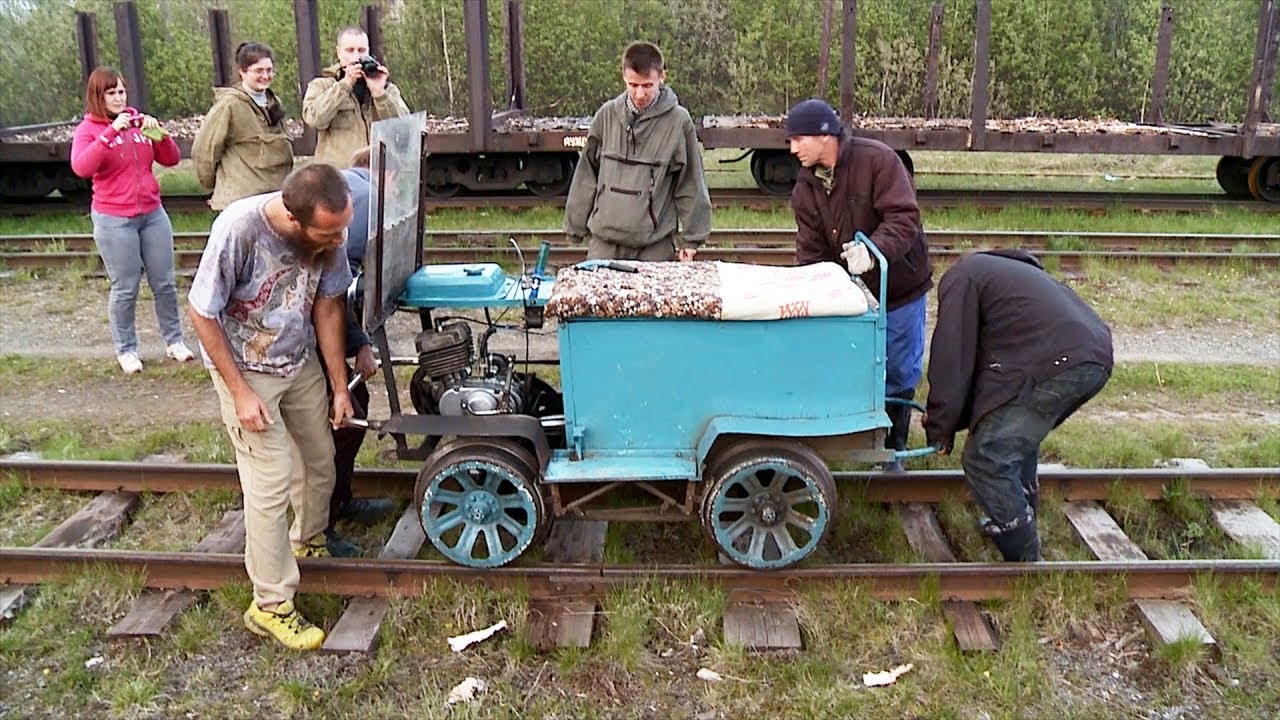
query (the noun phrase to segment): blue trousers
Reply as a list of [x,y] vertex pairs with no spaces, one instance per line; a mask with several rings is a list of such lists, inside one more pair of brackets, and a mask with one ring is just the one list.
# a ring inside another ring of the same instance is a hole
[[163,207],[146,214],[128,218],[91,212],[94,240],[110,280],[108,311],[113,342],[117,354],[136,352],[138,343],[135,322],[136,301],[144,270],[154,297],[154,305],[160,331],[167,346],[183,340],[174,275],[174,245],[172,224]]
[[996,408],[980,419],[971,431],[964,447],[962,462],[967,482],[978,504],[986,514],[985,529],[993,537],[1007,560],[1036,560],[1039,555],[1039,539],[1036,530],[1036,514],[1039,490],[1037,471],[1039,446],[1049,432],[1100,391],[1109,378],[1109,372],[1100,364],[1084,363],[1038,383],[1020,397]]
[[927,301],[927,294],[911,302],[887,313],[886,352],[887,356],[885,395],[898,397],[911,397],[922,376]]

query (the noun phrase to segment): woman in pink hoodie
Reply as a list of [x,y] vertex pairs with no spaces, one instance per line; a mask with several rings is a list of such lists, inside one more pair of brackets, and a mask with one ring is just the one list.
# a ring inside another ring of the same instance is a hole
[[182,363],[193,359],[193,352],[184,344],[174,277],[174,252],[172,224],[160,202],[160,188],[151,168],[154,161],[172,167],[180,161],[180,151],[173,138],[162,130],[157,120],[128,106],[124,79],[115,69],[100,67],[91,72],[86,89],[86,113],[74,136],[71,154],[72,170],[79,176],[93,179],[92,219],[94,240],[110,278],[109,319],[118,362],[126,374],[140,373],[143,367],[138,351],[135,318],[136,301],[143,271],[153,292],[155,309],[167,356]]

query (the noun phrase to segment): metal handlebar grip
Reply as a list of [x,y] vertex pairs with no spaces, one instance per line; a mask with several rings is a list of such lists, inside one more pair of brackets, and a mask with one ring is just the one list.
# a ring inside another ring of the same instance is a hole
[[544,239],[541,244],[533,272],[533,276],[541,278],[545,271],[548,260],[551,247],[550,243]]

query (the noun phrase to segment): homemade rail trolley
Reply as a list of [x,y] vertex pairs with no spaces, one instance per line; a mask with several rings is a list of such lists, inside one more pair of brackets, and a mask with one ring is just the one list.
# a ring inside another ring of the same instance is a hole
[[[449,560],[475,567],[498,567],[515,559],[544,536],[554,518],[568,515],[636,520],[698,520],[724,556],[752,568],[781,568],[797,562],[813,551],[831,526],[837,493],[828,462],[875,462],[933,452],[885,450],[885,305],[834,263],[785,268],[719,263],[637,263],[586,261],[551,277],[545,266],[547,244],[534,266],[509,277],[496,262],[421,266],[423,115],[375,123],[374,200],[362,296],[362,319],[383,359],[391,357],[385,321],[395,312],[416,312],[422,321],[415,342],[418,363],[408,389],[414,411],[402,410],[391,362],[382,363],[391,417],[367,422],[371,428],[394,437],[400,458],[424,461],[414,493],[426,537]],[[523,333],[555,318],[559,350],[559,390],[513,357],[488,352],[488,339],[500,328],[492,313],[519,309]],[[871,246],[879,262],[885,287],[885,259]]]

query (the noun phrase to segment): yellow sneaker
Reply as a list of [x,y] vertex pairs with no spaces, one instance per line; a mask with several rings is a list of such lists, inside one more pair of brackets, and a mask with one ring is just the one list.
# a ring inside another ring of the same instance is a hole
[[266,637],[272,637],[288,648],[296,650],[314,650],[320,648],[325,638],[325,632],[312,624],[297,612],[292,601],[284,601],[272,611],[261,610],[254,601],[244,613],[244,621],[247,628],[255,634]]
[[327,540],[325,534],[321,532],[312,537],[301,546],[293,549],[295,557],[327,558],[332,556],[327,546]]

